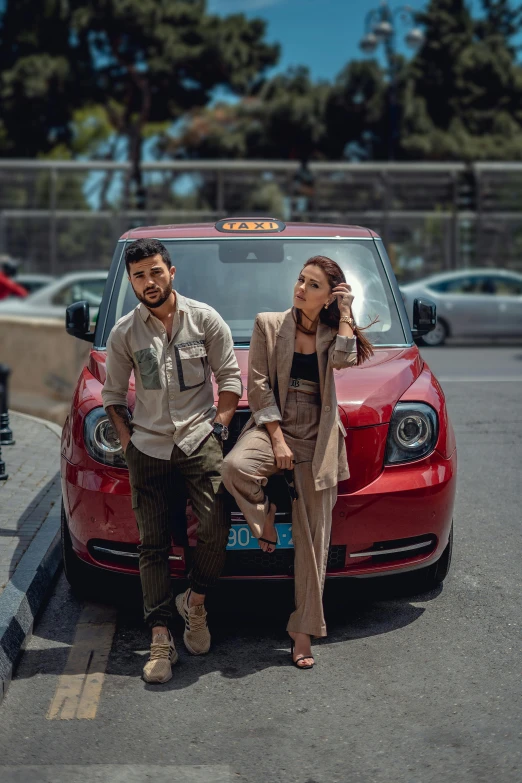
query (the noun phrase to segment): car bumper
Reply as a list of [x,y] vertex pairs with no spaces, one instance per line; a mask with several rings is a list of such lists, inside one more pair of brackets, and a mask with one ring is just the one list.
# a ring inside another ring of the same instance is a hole
[[[327,577],[371,577],[404,572],[424,567],[439,559],[448,542],[451,527],[456,484],[456,451],[448,460],[435,451],[430,457],[411,464],[385,468],[372,483],[352,494],[339,494],[333,513],[330,555],[327,570]],[[138,533],[130,498],[126,471],[106,469],[82,470],[63,459],[62,468],[63,497],[74,551],[84,562],[110,571],[138,574]],[[250,550],[243,552],[228,552],[224,579],[293,578],[293,550],[278,550],[275,555]],[[184,578],[186,574],[185,549],[173,546],[170,553],[170,567],[173,578]],[[188,524],[190,545],[194,546],[197,521],[189,517]]]

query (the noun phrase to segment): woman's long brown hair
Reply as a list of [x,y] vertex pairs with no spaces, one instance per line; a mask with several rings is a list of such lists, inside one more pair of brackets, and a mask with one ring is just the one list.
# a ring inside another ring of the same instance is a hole
[[[308,265],[313,265],[319,267],[326,274],[331,290],[341,283],[347,283],[344,273],[337,263],[331,259],[325,256],[315,256],[306,261],[303,267],[303,271]],[[357,365],[359,365],[370,358],[375,353],[371,343],[363,332],[379,320],[377,316],[374,320],[364,327],[356,325],[352,328],[356,337]],[[323,323],[338,331],[340,322],[340,313],[338,305],[337,298],[335,298],[328,308],[322,308],[318,319]],[[295,316],[299,324],[301,320],[301,314],[300,310],[296,309]]]

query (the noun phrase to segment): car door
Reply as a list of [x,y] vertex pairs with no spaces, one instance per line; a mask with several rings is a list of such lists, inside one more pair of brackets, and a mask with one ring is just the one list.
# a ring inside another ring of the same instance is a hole
[[106,276],[102,276],[94,278],[90,277],[81,278],[71,281],[71,280],[55,293],[52,300],[53,308],[61,318],[64,313],[66,307],[75,302],[85,300],[90,304],[90,312],[91,326],[93,326],[96,322],[106,280]]
[[450,326],[452,336],[482,336],[497,333],[498,307],[495,301],[495,287],[488,275],[473,273],[468,273],[447,280],[437,285],[438,301],[438,316],[447,321]]
[[512,336],[522,335],[522,278],[514,277],[506,275],[493,276],[496,294],[495,297],[497,308],[497,326],[496,331],[497,335]]

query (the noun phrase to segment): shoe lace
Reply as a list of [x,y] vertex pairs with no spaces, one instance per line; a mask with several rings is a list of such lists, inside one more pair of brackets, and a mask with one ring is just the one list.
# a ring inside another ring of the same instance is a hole
[[153,642],[151,646],[150,655],[150,660],[154,660],[168,658],[170,653],[170,642]]
[[190,631],[198,631],[206,629],[206,613],[190,613],[189,616]]

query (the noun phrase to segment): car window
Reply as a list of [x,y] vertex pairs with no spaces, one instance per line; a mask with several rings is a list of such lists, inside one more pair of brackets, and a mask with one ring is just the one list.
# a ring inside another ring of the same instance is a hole
[[[294,284],[306,260],[316,255],[325,255],[336,261],[342,268],[354,292],[354,315],[359,325],[364,326],[376,316],[380,319],[366,332],[374,344],[405,344],[405,337],[394,297],[380,257],[374,242],[363,240],[297,239],[251,239],[196,240],[164,240],[176,269],[174,286],[182,295],[208,304],[215,308],[229,325],[236,343],[249,343],[256,314],[260,312],[279,312],[291,308]],[[109,307],[102,344],[116,321],[136,306],[137,300],[129,283],[122,261]]]
[[71,304],[78,301],[85,300],[92,306],[99,307],[102,299],[105,283],[105,279],[85,279],[76,281],[71,284],[66,286],[56,293],[52,301],[53,304],[67,307]]
[[430,288],[438,292],[450,294],[468,295],[478,295],[483,294],[494,295],[496,292],[495,278],[485,275],[468,275],[460,277],[428,284]]
[[511,278],[502,276],[494,277],[496,291],[496,295],[503,296],[522,296],[522,281],[516,278]]

